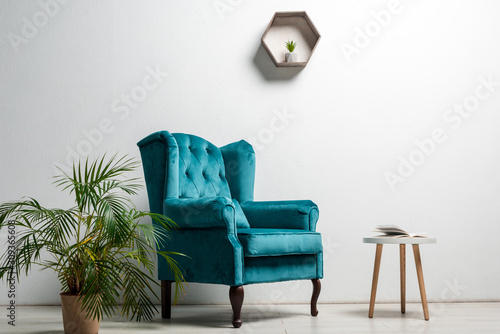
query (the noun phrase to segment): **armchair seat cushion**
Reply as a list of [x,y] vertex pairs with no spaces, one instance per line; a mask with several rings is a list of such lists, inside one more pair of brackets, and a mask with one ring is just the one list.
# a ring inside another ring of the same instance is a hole
[[322,242],[320,233],[308,231],[309,230],[287,229],[255,228],[248,228],[244,229],[238,229],[238,237],[243,247],[244,255],[246,257],[276,256],[304,254],[317,254],[322,252]]

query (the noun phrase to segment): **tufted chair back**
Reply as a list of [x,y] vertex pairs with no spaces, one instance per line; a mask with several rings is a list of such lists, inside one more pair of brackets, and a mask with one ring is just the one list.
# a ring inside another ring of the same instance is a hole
[[155,213],[163,214],[163,201],[168,198],[196,198],[220,196],[237,199],[240,203],[253,200],[253,191],[255,172],[255,154],[251,145],[243,140],[219,148],[202,138],[192,135],[180,133],[171,133],[167,131],[159,131],[148,136],[138,143],[141,152],[150,206],[150,210]]
[[231,198],[229,186],[225,176],[225,169],[223,157],[219,148],[207,141],[197,136],[180,133],[171,134],[177,142],[179,158],[179,198],[195,198],[221,196]]

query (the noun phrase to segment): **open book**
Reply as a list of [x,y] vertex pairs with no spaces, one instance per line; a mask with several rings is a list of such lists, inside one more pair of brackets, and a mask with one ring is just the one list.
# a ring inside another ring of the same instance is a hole
[[383,233],[377,237],[381,237],[402,238],[427,238],[427,235],[424,233],[410,233],[404,230],[398,226],[396,225],[378,225],[374,230],[374,232]]

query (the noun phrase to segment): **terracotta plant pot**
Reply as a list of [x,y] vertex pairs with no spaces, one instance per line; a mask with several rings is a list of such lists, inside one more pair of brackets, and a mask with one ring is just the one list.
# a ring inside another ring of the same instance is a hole
[[81,310],[80,305],[79,296],[66,293],[60,293],[61,300],[62,310],[64,330],[65,334],[97,334],[99,330],[100,322],[101,321],[93,320],[89,317],[87,319],[87,311]]

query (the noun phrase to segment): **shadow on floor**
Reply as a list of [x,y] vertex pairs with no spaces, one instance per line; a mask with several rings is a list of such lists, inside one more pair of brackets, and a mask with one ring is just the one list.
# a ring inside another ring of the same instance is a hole
[[[422,312],[418,308],[417,304],[414,305],[415,309],[408,309],[408,305],[407,303],[405,315],[400,312],[399,305],[395,306],[394,304],[385,306],[384,303],[380,305],[375,305],[374,313],[373,318],[388,318],[393,319],[399,315],[402,318],[420,319],[424,320]],[[361,308],[354,310],[347,310],[342,312],[351,316],[362,317],[369,319],[368,314],[368,306],[365,308]]]
[[[172,319],[155,319],[150,323],[166,325],[167,324],[171,324],[177,326],[191,326],[218,328],[233,328],[232,323],[232,310],[230,309],[223,311],[219,309],[213,311],[207,310],[200,312],[194,312],[190,315],[178,315],[172,314]],[[250,307],[247,311],[242,310],[243,327],[246,323],[248,325],[287,318],[291,318],[299,316],[307,316],[312,317],[308,312],[307,305],[303,312],[280,312],[279,307],[275,308],[272,304],[268,309],[265,304],[264,306],[258,308]]]

